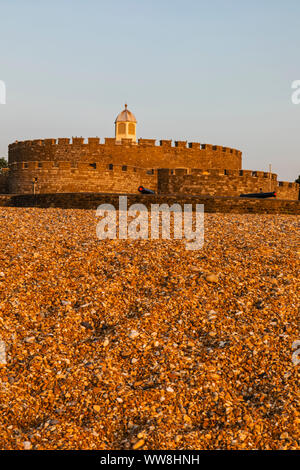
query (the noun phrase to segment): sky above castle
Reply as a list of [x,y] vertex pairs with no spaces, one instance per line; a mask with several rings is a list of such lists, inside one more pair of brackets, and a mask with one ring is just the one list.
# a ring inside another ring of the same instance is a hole
[[137,137],[194,141],[237,148],[243,151],[243,169],[267,170],[270,162],[279,179],[293,181],[300,172],[300,106],[292,103],[292,81],[300,80],[299,57],[300,31],[300,2],[296,0],[254,0],[250,1],[228,0],[127,0],[110,2],[98,0],[54,0],[50,2],[33,0],[0,0],[0,43],[1,47],[0,78],[6,85],[6,105],[0,105],[0,156],[7,156],[7,145],[15,140],[79,136],[104,138],[114,136],[114,119],[126,103],[137,119]]

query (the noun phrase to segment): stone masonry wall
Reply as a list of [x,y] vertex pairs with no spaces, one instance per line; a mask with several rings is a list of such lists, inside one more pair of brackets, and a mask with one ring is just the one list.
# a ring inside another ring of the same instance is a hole
[[9,192],[9,180],[8,176],[9,174],[9,170],[6,168],[2,168],[4,169],[0,169],[0,194],[4,194]]
[[[136,194],[127,196],[127,203],[128,209],[132,204],[141,203],[151,210],[151,204],[167,204],[171,206],[175,203],[179,203],[183,209],[184,204],[192,204],[194,210],[196,204],[204,204],[204,211],[207,213],[248,213],[271,214],[281,214],[300,215],[300,201],[292,200],[266,199],[247,199],[235,197],[219,197],[178,195],[174,196],[170,195],[144,195]],[[119,207],[119,194],[73,193],[59,193],[61,194],[13,195],[0,195],[0,206],[13,207],[34,207],[45,208],[56,207],[68,209],[74,208],[95,210],[101,204],[106,203],[113,204],[116,209]],[[94,213],[90,216],[94,217]]]
[[225,196],[238,196],[242,193],[254,193],[262,191],[265,192],[275,191],[279,199],[299,200],[299,187],[298,183],[278,182],[276,174],[271,174],[259,171],[241,170],[210,170],[188,169],[177,169],[173,170],[167,169],[160,169],[158,172],[158,192],[166,194],[176,194],[205,195],[216,196],[220,195]]
[[79,163],[73,168],[70,161],[60,161],[56,163],[50,161],[44,162],[42,167],[39,167],[39,162],[33,162],[29,161],[28,163],[17,163],[11,167],[11,171],[9,192],[15,194],[31,194],[34,190],[33,182],[36,178],[35,189],[35,193],[62,193],[69,192],[73,193],[88,192],[101,192],[136,193],[140,184],[150,189],[156,190],[157,184],[157,175],[155,170],[149,170],[123,165],[115,165],[111,166],[100,164],[91,165],[87,163]]
[[9,147],[9,163],[35,161],[44,162],[51,161],[55,162],[62,161],[111,164],[120,164],[148,168],[176,168],[185,167],[202,168],[241,169],[241,152],[230,148],[197,143],[188,143],[184,141],[176,141],[173,147],[171,140],[161,140],[159,146],[154,139],[139,139],[138,144],[134,143],[127,139],[123,139],[121,144],[116,144],[115,138],[106,138],[104,143],[100,143],[100,138],[89,138],[87,144],[83,138],[73,138],[71,144],[68,138],[37,140],[12,143]]

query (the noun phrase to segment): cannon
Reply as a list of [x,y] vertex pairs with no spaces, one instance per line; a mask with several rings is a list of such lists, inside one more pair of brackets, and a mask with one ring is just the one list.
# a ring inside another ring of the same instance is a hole
[[144,186],[140,186],[139,185],[138,190],[141,194],[155,194],[155,191],[142,187]]
[[265,198],[276,197],[276,192],[274,191],[272,192],[264,192],[254,193],[244,194],[240,194],[240,197],[251,198]]

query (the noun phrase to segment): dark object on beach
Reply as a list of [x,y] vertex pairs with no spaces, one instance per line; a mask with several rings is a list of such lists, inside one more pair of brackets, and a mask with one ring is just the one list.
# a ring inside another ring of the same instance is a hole
[[240,194],[240,197],[255,198],[265,198],[276,197],[276,192],[274,191],[272,192],[264,192],[256,193],[244,194]]
[[144,186],[140,186],[139,185],[138,190],[141,194],[155,194],[155,191],[142,187]]

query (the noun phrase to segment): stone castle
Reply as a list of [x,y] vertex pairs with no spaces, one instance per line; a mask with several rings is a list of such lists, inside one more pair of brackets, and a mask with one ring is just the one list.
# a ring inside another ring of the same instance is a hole
[[10,168],[0,171],[0,192],[14,194],[51,193],[115,193],[136,194],[140,185],[153,190],[159,194],[176,194],[222,196],[238,196],[242,193],[264,192],[275,191],[279,199],[297,200],[299,196],[299,185],[295,183],[277,181],[277,175],[267,172],[246,170],[242,170],[242,152],[231,148],[194,142],[176,141],[173,146],[171,140],[161,140],[157,146],[155,139],[136,139],[136,128],[137,122],[134,115],[126,107],[115,119],[115,138],[105,138],[103,143],[98,136],[86,139],[80,137],[52,139],[17,141],[9,145],[8,162]]

